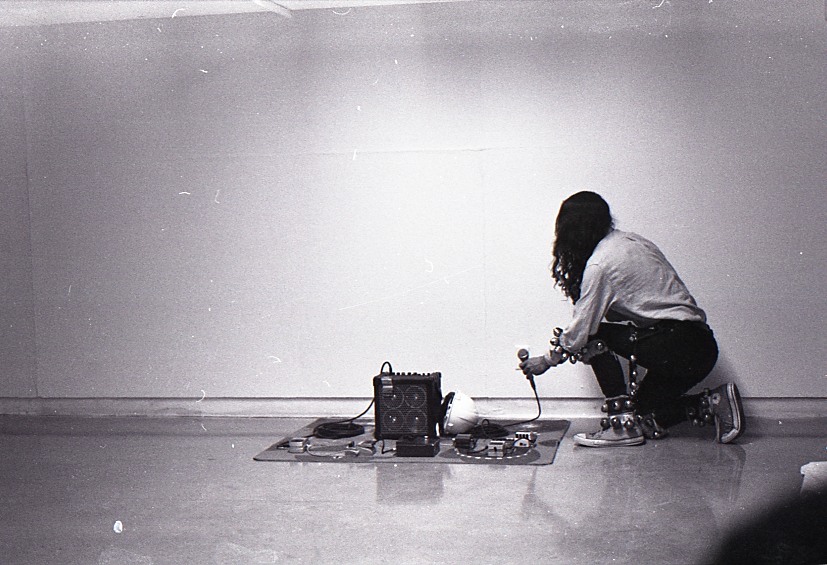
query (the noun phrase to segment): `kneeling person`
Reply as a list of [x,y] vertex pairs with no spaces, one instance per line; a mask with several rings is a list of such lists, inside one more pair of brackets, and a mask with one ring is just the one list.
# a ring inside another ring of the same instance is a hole
[[[638,445],[649,439],[665,437],[670,426],[689,419],[701,423],[714,423],[717,442],[733,442],[744,430],[743,408],[737,386],[732,382],[696,395],[685,394],[712,371],[718,356],[718,346],[703,311],[659,248],[652,242],[636,234],[615,229],[608,204],[595,192],[580,192],[566,199],[562,204],[556,220],[552,272],[556,284],[574,305],[572,321],[557,338],[563,351],[577,352],[596,339],[605,344],[604,350],[588,360],[606,400],[604,409],[607,413],[598,432],[574,435],[575,444],[593,447]],[[546,355],[528,358],[519,365],[526,375],[539,375],[565,360],[559,353],[552,351]],[[619,357],[632,358],[648,371],[634,396],[629,394]]]

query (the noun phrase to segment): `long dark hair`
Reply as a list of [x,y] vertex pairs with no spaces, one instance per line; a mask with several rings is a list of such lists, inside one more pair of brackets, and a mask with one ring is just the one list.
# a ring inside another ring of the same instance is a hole
[[555,283],[575,304],[580,298],[582,278],[587,261],[599,242],[613,229],[614,225],[609,206],[601,196],[593,192],[583,191],[570,196],[562,203],[556,221],[553,254],[554,259],[551,270]]

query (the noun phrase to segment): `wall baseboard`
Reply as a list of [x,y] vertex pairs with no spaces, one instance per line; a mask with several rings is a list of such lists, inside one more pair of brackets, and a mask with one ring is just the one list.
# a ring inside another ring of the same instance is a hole
[[[371,398],[131,398],[0,398],[0,414],[13,415],[98,417],[111,416],[178,417],[353,417],[368,408]],[[827,416],[827,398],[744,398],[746,416],[765,418],[810,418]],[[485,417],[495,419],[530,418],[536,415],[536,401],[532,398],[475,398],[478,412]],[[542,398],[542,416],[553,418],[585,418],[599,416],[602,402],[601,398]]]

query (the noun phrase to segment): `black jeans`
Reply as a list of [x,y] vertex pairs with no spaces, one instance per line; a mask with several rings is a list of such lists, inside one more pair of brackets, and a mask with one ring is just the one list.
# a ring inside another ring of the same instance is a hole
[[636,355],[638,365],[647,369],[636,396],[639,414],[653,413],[661,426],[668,427],[686,419],[686,408],[697,404],[697,395],[685,396],[686,392],[699,383],[711,372],[718,358],[718,347],[712,331],[706,324],[699,322],[664,320],[648,328],[638,328],[629,324],[601,323],[597,332],[589,339],[602,339],[610,350],[592,359],[591,365],[602,391],[607,398],[627,394],[627,386],[618,356],[628,359],[632,354]]

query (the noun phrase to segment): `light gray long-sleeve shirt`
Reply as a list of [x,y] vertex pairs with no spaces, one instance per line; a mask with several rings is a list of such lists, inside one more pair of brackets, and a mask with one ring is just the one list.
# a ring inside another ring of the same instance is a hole
[[630,321],[639,327],[647,327],[661,320],[678,320],[706,322],[706,314],[698,305],[673,267],[655,244],[636,234],[614,229],[599,242],[586,264],[581,285],[581,295],[574,307],[573,319],[565,329],[560,339],[561,346],[570,351],[577,351],[587,343],[588,337],[596,332],[601,321],[617,322]]

